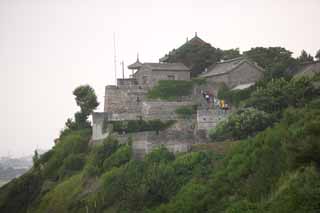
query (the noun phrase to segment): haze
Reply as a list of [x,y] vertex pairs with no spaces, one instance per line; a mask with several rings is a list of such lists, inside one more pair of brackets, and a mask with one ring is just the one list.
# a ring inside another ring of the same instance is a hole
[[[155,62],[166,53],[184,43],[187,37],[192,38],[197,31],[199,37],[217,47],[224,49],[238,48],[242,51],[258,46],[282,46],[294,52],[296,57],[302,49],[313,55],[320,47],[320,31],[318,26],[320,1],[316,0],[231,0],[183,1],[165,0],[159,1],[143,0],[10,0],[0,0],[0,112],[0,156],[19,156],[32,154],[35,148],[48,149],[52,147],[54,138],[57,138],[67,118],[71,117],[78,110],[72,94],[73,89],[82,84],[89,84],[94,87],[101,103],[103,102],[105,84],[114,84],[113,32],[117,35],[117,58],[118,76],[120,77],[120,61],[124,60],[126,66],[135,61],[137,52],[139,52],[141,61]],[[104,109],[102,103],[98,110]],[[126,75],[131,73],[126,69]]]

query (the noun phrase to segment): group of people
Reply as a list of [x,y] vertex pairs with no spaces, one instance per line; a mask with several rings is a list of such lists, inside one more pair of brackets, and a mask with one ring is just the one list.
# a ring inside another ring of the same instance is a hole
[[206,101],[208,105],[208,109],[212,107],[220,110],[221,111],[225,112],[225,113],[229,110],[229,106],[224,100],[220,100],[214,96],[211,92],[207,91],[200,90],[203,97]]

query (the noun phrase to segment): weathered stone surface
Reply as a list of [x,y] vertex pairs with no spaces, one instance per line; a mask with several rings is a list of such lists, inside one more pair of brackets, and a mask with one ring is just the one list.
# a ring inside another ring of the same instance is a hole
[[93,143],[97,142],[101,140],[102,140],[108,136],[108,133],[103,131],[103,123],[106,118],[107,120],[110,115],[109,113],[103,113],[105,112],[99,113],[100,112],[95,112],[93,113],[92,114],[92,118],[93,122],[92,127],[92,137],[91,139]]
[[105,112],[118,113],[118,114],[123,113],[139,113],[141,110],[141,106],[142,106],[141,102],[145,99],[145,95],[147,94],[147,90],[145,88],[137,86],[123,86],[119,87],[113,86],[107,86],[105,90],[105,103],[104,110]]
[[219,109],[208,109],[210,110],[204,109],[201,109],[197,110],[197,129],[200,130],[207,130],[211,128],[214,128],[221,120],[225,119],[225,118],[227,114],[221,110]]
[[155,101],[146,101],[142,103],[142,117],[147,120],[154,119],[169,120],[173,120],[177,119],[177,115],[175,112],[177,108],[184,106],[189,106],[193,103],[189,101],[185,102],[175,102]]

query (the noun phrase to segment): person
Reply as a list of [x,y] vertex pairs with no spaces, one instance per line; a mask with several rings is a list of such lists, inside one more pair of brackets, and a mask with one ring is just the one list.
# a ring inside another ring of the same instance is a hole
[[229,106],[226,102],[224,105],[224,111],[226,114],[229,108]]
[[208,104],[210,103],[210,97],[207,93],[205,96],[205,98]]
[[225,105],[224,100],[220,100],[220,109],[224,109]]

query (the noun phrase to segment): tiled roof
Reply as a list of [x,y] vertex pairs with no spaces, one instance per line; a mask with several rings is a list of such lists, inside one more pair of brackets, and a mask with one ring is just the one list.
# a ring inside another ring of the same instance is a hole
[[318,62],[314,62],[301,65],[301,68],[297,71],[298,72],[294,75],[298,77],[301,76],[310,76],[310,77],[314,75],[315,74],[320,73],[320,61],[316,61]]
[[209,67],[205,73],[201,74],[201,77],[207,77],[212,76],[225,74],[230,72],[242,64],[246,62],[256,67],[258,70],[263,71],[263,69],[256,64],[244,57],[239,57],[237,58],[228,60],[214,64]]
[[134,63],[128,66],[128,69],[138,69],[143,65],[139,60],[138,58],[137,61]]

